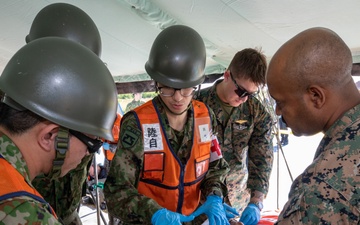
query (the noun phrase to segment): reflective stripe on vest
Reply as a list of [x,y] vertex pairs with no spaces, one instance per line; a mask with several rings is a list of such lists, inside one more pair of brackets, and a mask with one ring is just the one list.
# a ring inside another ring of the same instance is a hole
[[0,155],[0,172],[1,170],[0,177],[0,201],[2,201],[11,198],[25,196],[33,198],[37,201],[48,205],[48,210],[57,220],[57,216],[56,214],[49,204],[48,204],[37,190],[28,185],[23,176],[8,162]]
[[158,115],[152,101],[150,101],[135,109],[141,127],[143,132],[144,146],[144,160],[143,169],[138,186],[139,193],[143,194],[155,200],[160,205],[172,211],[187,215],[191,214],[198,206],[200,199],[200,184],[209,168],[211,140],[211,125],[208,108],[204,103],[194,100],[192,101],[194,112],[194,126],[192,138],[193,141],[191,153],[186,165],[183,165],[172,149],[164,132],[163,126],[159,120]]

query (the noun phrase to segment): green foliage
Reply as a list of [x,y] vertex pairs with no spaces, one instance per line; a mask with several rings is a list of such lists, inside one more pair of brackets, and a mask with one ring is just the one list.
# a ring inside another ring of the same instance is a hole
[[133,97],[133,95],[131,94],[118,94],[118,100],[123,99],[132,99]]
[[151,98],[151,99],[155,97],[156,95],[157,97],[157,93],[153,92],[143,92],[142,94],[142,98],[147,98],[145,99],[150,98]]
[[[151,99],[155,97],[157,94],[154,92],[143,92],[142,94],[142,98],[145,99],[151,98]],[[118,96],[118,100],[125,99],[133,99],[133,94],[119,94]]]

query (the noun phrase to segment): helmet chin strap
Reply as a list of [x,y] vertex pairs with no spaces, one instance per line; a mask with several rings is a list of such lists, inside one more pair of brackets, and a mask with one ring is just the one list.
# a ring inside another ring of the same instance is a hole
[[165,104],[161,98],[160,96],[159,98],[161,103],[165,108],[168,112],[174,115],[181,115],[187,111],[191,106],[191,101],[189,104],[187,108],[183,111],[179,113],[176,113],[169,109],[166,104]]
[[54,179],[59,178],[61,174],[61,168],[63,164],[65,159],[66,153],[69,147],[69,130],[65,128],[61,127],[59,127],[58,135],[57,136],[55,140],[55,144],[56,154],[53,164],[52,170],[50,174],[51,174],[51,178]]

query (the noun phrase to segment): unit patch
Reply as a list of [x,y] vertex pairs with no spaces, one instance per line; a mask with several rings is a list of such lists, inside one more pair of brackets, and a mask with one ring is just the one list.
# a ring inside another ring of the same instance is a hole
[[125,129],[125,130],[121,137],[122,145],[125,147],[123,148],[128,148],[133,147],[138,140],[141,134],[141,132],[129,126],[128,125]]

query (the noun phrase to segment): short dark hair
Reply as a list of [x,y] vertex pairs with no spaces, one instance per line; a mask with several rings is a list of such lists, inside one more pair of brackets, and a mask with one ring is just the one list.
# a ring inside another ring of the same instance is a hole
[[228,68],[232,73],[235,78],[240,78],[249,79],[258,85],[264,85],[266,81],[265,77],[267,69],[267,64],[265,55],[259,50],[251,48],[246,48],[236,53],[231,62]]
[[0,104],[0,126],[4,127],[10,134],[14,134],[14,135],[23,133],[37,124],[43,121],[47,120],[39,116],[28,110],[20,111],[13,108],[2,102]]

